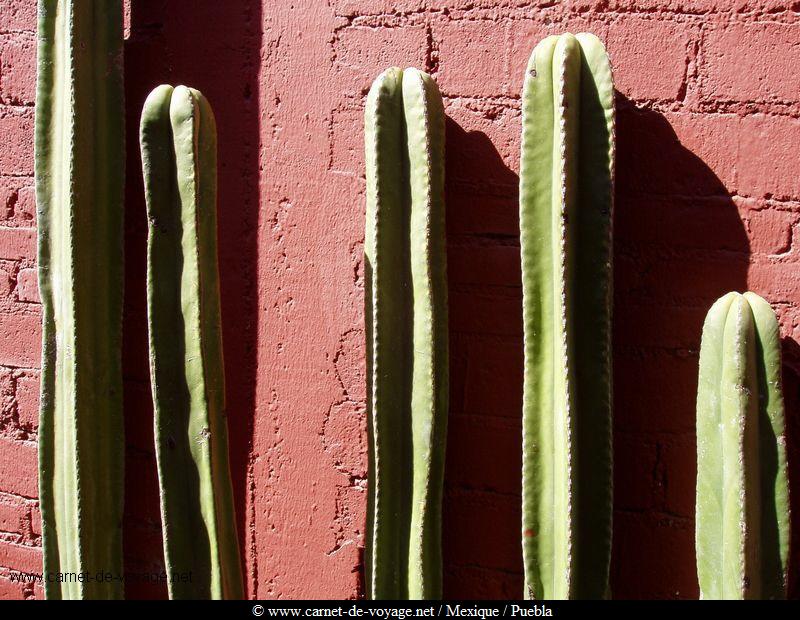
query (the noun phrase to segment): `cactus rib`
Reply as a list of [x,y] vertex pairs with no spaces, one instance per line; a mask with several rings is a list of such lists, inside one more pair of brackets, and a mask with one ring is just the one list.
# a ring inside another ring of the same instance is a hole
[[122,539],[124,444],[122,417],[121,339],[123,274],[124,95],[122,73],[123,19],[122,0],[40,0],[38,8],[38,70],[35,137],[35,164],[39,241],[39,279],[43,316],[43,332],[39,445],[39,471],[45,575],[112,573],[117,581],[44,579],[45,596],[50,599],[122,598]]
[[730,293],[719,299],[709,311],[703,328],[697,402],[697,478],[696,531],[697,568],[702,599],[772,599],[785,597],[789,524],[788,491],[779,330],[776,318],[768,303],[750,292],[744,294]]
[[170,598],[242,598],[243,588],[229,466],[216,239],[216,127],[212,109],[201,93],[188,87],[161,85],[150,94],[143,108],[140,136],[149,227],[148,242],[148,310],[151,377],[155,414],[155,434],[166,564],[169,575],[192,572],[191,581],[168,580]]
[[525,596],[533,598],[600,598],[607,595],[611,529],[611,373],[610,350],[611,248],[610,244],[613,185],[613,84],[608,60],[601,42],[591,34],[546,37],[533,51],[526,73],[523,97],[523,127],[520,184],[520,223],[523,283],[524,363],[523,410],[523,508],[522,539],[525,570]]
[[367,548],[367,580],[369,597],[375,599],[435,598],[441,596],[441,510],[448,399],[448,370],[445,245],[444,240],[444,114],[440,95],[433,79],[418,70],[391,68],[377,78],[368,96],[365,120],[365,135],[368,188],[365,245],[366,280],[365,319],[367,331],[370,451]]

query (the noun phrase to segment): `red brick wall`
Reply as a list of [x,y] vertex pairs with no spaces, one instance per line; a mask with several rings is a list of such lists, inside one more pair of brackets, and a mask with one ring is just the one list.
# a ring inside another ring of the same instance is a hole
[[[727,290],[755,289],[775,305],[783,330],[791,458],[800,459],[800,247],[794,236],[800,217],[800,4],[787,0],[299,0],[134,0],[130,15],[126,58],[129,119],[125,368],[128,445],[126,557],[129,571],[159,568],[160,542],[144,328],[144,214],[136,138],[139,110],[148,90],[162,81],[183,82],[203,89],[216,108],[220,133],[220,242],[232,464],[249,595],[261,597],[358,596],[365,501],[363,289],[363,99],[373,77],[390,64],[420,66],[437,76],[448,112],[447,179],[452,384],[445,509],[445,589],[449,596],[486,597],[519,596],[522,582],[519,543],[521,324],[517,199],[521,77],[530,50],[546,33],[592,30],[608,43],[618,86],[618,161],[615,257],[615,539],[611,578],[616,597],[696,597],[693,545],[694,399],[700,327],[708,305]],[[35,214],[31,175],[35,24],[34,0],[0,0],[0,329],[0,599],[42,595],[39,590],[10,583],[8,571],[40,569],[36,473],[36,438],[39,320],[35,279]],[[157,587],[129,586],[129,596],[164,595]],[[793,468],[792,490],[800,493],[800,470]],[[794,572],[791,593],[800,593],[800,577]]]
[[36,243],[32,140],[35,85],[35,3],[27,1],[5,2],[0,3],[0,135],[3,143],[0,149],[0,552],[0,598],[19,598],[35,594],[31,586],[24,589],[6,579],[9,570],[40,571],[40,525],[38,507],[36,433],[38,413],[38,374],[40,339],[40,313],[35,273]]

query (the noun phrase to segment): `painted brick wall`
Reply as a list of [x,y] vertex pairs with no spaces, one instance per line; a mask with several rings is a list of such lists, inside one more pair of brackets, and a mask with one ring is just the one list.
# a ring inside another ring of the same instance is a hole
[[[800,218],[800,3],[787,0],[233,0],[133,0],[129,15],[126,67],[129,117],[125,361],[127,452],[126,564],[130,572],[159,569],[160,539],[144,329],[144,212],[136,138],[139,110],[148,91],[162,81],[189,83],[206,92],[216,109],[220,133],[220,242],[232,467],[250,597],[354,597],[360,595],[366,472],[362,249],[364,200],[362,113],[364,97],[373,78],[388,65],[415,65],[435,74],[443,93],[448,117],[447,182],[452,384],[445,509],[445,585],[447,596],[498,597],[521,594],[519,527],[521,364],[521,306],[517,201],[521,74],[534,43],[553,32],[591,30],[607,41],[618,85],[618,163],[615,256],[615,538],[611,577],[616,597],[696,597],[693,547],[694,399],[700,327],[708,305],[725,291],[752,289],[769,299],[779,313],[783,337],[791,458],[800,459],[800,243],[795,237]],[[0,0],[0,308],[0,598],[41,597],[40,588],[11,583],[8,572],[41,570],[36,471],[36,433],[40,315],[36,290],[32,134],[35,68],[34,0]],[[158,587],[132,583],[128,596],[164,596]],[[793,495],[800,493],[800,470],[792,468]],[[800,575],[791,575],[792,594],[800,594]]]
[[36,226],[32,141],[35,82],[35,3],[17,1],[0,4],[0,134],[4,143],[0,153],[0,395],[0,568],[0,598],[17,598],[42,594],[31,585],[24,588],[7,580],[9,570],[41,571],[40,539],[41,535],[38,507],[36,430],[38,414],[38,374],[40,339],[40,313],[35,270],[36,248]]

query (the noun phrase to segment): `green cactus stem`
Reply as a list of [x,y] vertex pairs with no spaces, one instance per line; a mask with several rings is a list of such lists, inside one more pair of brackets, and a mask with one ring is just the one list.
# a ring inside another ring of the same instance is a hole
[[38,12],[38,72],[35,133],[35,167],[38,216],[38,259],[43,331],[39,436],[39,471],[43,542],[43,566],[45,596],[50,599],[102,599],[123,597],[122,581],[58,581],[58,573],[122,575],[122,536],[124,441],[122,415],[121,336],[123,286],[124,96],[123,85],[123,12],[121,0],[40,0]]
[[244,597],[228,453],[216,232],[217,170],[217,137],[214,115],[208,101],[195,89],[161,85],[148,96],[142,113],[140,137],[149,228],[147,286],[151,380],[155,415],[155,438],[160,490],[166,570],[170,576],[191,573],[191,580],[169,579],[169,594],[172,599],[202,598],[227,599]]
[[753,292],[729,293],[718,300],[709,311],[703,328],[697,400],[697,460],[696,535],[697,569],[702,599],[779,599],[785,597],[789,543],[789,499],[784,422],[784,406],[781,383],[781,348],[778,322],[769,304]]
[[526,597],[540,599],[587,599],[608,596],[612,501],[610,319],[611,291],[611,227],[614,139],[613,84],[609,62],[601,41],[592,34],[550,36],[535,47],[526,70],[522,105],[523,123],[520,186],[520,213],[524,338],[523,451],[523,549]]
[[365,243],[366,285],[365,313],[368,354],[368,412],[370,436],[367,550],[367,588],[370,599],[425,599],[441,597],[442,579],[441,540],[441,510],[448,399],[447,297],[444,216],[444,112],[437,86],[430,76],[418,70],[391,68],[376,79],[367,99],[365,126],[367,182],[367,208]]

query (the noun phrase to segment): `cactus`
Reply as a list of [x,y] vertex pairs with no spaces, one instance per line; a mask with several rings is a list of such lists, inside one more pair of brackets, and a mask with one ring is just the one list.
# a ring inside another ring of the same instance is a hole
[[[140,138],[149,229],[148,233],[147,288],[151,380],[155,414],[155,433],[165,557],[171,599],[199,598],[243,598],[243,588],[228,456],[216,232],[217,139],[214,116],[208,101],[195,89],[163,85],[156,88],[146,100],[142,114]],[[190,581],[178,579],[179,574],[192,572]]]
[[789,497],[784,426],[784,407],[781,383],[781,349],[778,323],[769,303],[753,293],[729,293],[718,300],[709,311],[703,328],[697,400],[697,458],[696,539],[697,566],[701,599],[776,599],[785,597],[789,540]]
[[110,573],[118,579],[122,572],[122,534],[124,439],[122,416],[121,337],[123,289],[124,96],[122,75],[123,21],[122,0],[40,0],[38,16],[38,71],[35,132],[35,167],[38,214],[38,258],[43,330],[39,440],[39,471],[43,542],[43,565],[45,594],[48,599],[123,598],[122,581],[66,581],[56,579],[58,573]]
[[608,595],[612,503],[610,313],[611,285],[611,220],[613,185],[613,84],[609,63],[602,43],[592,34],[548,36],[533,50],[524,81],[520,201],[524,341],[523,434],[523,526],[522,537],[526,598],[600,598]]
[[365,304],[368,368],[368,417],[370,434],[367,551],[367,590],[371,599],[437,598],[441,596],[441,510],[448,399],[448,352],[444,210],[444,112],[437,86],[430,76],[418,70],[391,68],[377,78],[367,98],[365,125],[367,181],[367,207],[365,245],[366,283]]

